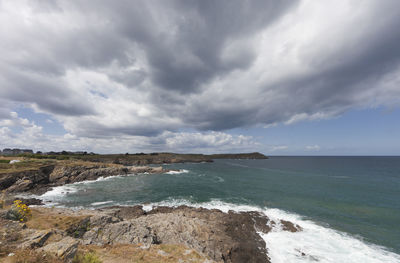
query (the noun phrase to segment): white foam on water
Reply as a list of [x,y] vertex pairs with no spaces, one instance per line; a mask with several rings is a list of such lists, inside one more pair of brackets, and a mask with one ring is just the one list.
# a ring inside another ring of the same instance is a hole
[[131,176],[134,174],[130,174],[128,175],[121,175],[111,176],[103,177],[99,177],[95,180],[88,180],[77,182],[70,184],[70,185],[87,184],[98,182],[111,180],[113,179],[117,179],[122,178],[127,176]]
[[143,210],[147,212],[151,211],[153,209],[153,205],[151,204],[143,204],[142,207]]
[[225,181],[222,177],[218,176],[216,176],[216,182],[221,183],[221,182],[225,182]]
[[95,180],[87,180],[64,185],[51,188],[50,190],[43,194],[39,196],[33,195],[32,197],[38,198],[42,200],[45,204],[45,206],[56,206],[60,207],[58,203],[53,201],[58,201],[60,200],[65,196],[72,193],[76,193],[79,189],[76,187],[77,185],[88,184],[105,181],[116,179],[120,179],[126,177],[132,176],[136,176],[138,174],[128,174],[126,175],[118,175],[114,176],[100,177]]
[[146,209],[149,210],[156,206],[170,206],[174,207],[182,205],[186,205],[194,207],[201,207],[209,209],[218,209],[224,212],[231,210],[238,212],[253,211],[258,211],[264,214],[277,223],[282,219],[292,222],[301,226],[303,230],[295,233],[283,231],[280,224],[276,224],[271,232],[267,234],[259,233],[261,237],[265,240],[269,255],[272,263],[313,262],[319,262],[372,263],[393,263],[400,262],[400,255],[388,251],[384,248],[373,244],[368,243],[342,232],[319,225],[298,215],[278,209],[263,208],[247,205],[241,205],[228,203],[217,200],[205,203],[192,203],[185,200],[179,200],[172,199],[164,201],[146,205]]
[[169,175],[178,174],[189,173],[189,170],[183,169],[181,169],[177,171],[173,170],[170,171],[165,173],[166,174],[171,174]]
[[95,206],[99,206],[107,204],[114,203],[114,201],[110,200],[111,201],[96,202],[91,203],[90,205]]
[[72,185],[62,185],[64,186],[53,187],[53,188],[42,195],[39,197],[47,199],[53,197],[61,197],[70,193],[73,193],[79,191]]
[[294,233],[282,230],[278,224],[269,234],[261,234],[266,243],[272,262],[278,263],[283,262],[340,262],[357,263],[362,262],[371,263],[384,262],[391,263],[400,262],[400,255],[390,252],[379,246],[365,242],[359,239],[342,232],[336,230],[321,226],[312,221],[304,219],[297,215],[288,213],[278,209],[266,209],[265,214],[275,221],[282,219],[295,223],[301,226],[304,230]]

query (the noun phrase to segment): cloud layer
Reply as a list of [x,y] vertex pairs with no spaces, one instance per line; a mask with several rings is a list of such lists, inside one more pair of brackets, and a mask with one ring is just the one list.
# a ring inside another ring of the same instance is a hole
[[[400,3],[395,0],[368,0],[364,1],[346,0],[327,2],[305,0],[296,1],[119,1],[33,1],[0,1],[0,80],[0,122],[3,118],[3,131],[10,128],[5,123],[14,119],[11,113],[18,104],[50,115],[61,123],[71,136],[85,140],[119,138],[147,138],[148,145],[157,145],[157,140],[163,138],[168,146],[167,134],[175,138],[173,144],[185,144],[192,150],[191,140],[197,141],[200,148],[204,145],[203,139],[209,136],[231,136],[221,131],[234,128],[273,125],[277,123],[291,124],[299,121],[324,119],[339,115],[350,109],[399,105],[400,99]],[[238,137],[234,137],[236,144],[242,140]],[[181,133],[188,129],[196,132]]]

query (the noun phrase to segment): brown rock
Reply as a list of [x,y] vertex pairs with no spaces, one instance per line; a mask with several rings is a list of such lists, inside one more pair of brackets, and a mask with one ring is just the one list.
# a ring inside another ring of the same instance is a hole
[[283,220],[280,220],[281,224],[282,224],[282,228],[284,231],[297,232],[302,231],[302,229],[299,225],[295,224],[294,224],[291,222]]
[[112,215],[123,220],[127,220],[137,218],[146,214],[146,212],[144,211],[142,206],[122,207],[115,206],[113,207],[108,208],[105,210],[115,209],[115,213]]

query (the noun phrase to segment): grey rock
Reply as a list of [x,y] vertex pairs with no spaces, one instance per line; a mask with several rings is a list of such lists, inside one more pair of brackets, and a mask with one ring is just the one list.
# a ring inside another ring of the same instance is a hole
[[61,240],[57,242],[51,243],[50,243],[42,248],[40,250],[44,252],[53,254],[54,255],[59,258],[63,259],[67,263],[71,262],[75,255],[77,251],[79,243],[79,241],[71,237],[66,237]]

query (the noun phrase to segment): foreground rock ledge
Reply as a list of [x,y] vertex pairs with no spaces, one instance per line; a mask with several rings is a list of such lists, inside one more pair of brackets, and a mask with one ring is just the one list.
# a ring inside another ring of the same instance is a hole
[[[103,254],[100,254],[104,262],[114,262],[112,257],[103,251],[111,251],[120,246],[132,246],[136,249],[141,249],[152,251],[160,246],[180,246],[184,248],[181,253],[182,258],[191,253],[197,253],[199,262],[258,262],[270,262],[265,242],[257,232],[268,233],[273,225],[280,224],[284,230],[295,232],[301,230],[300,226],[287,221],[273,222],[267,217],[257,212],[242,212],[238,213],[231,211],[225,213],[215,209],[211,210],[207,209],[182,206],[174,208],[168,207],[157,207],[147,213],[140,205],[132,207],[113,207],[96,210],[81,210],[75,211],[66,209],[46,208],[33,208],[33,218],[24,225],[4,218],[5,210],[3,210],[0,225],[0,233],[3,250],[12,251],[27,249],[53,254],[67,262],[71,261],[78,249],[97,248],[102,248]],[[165,255],[163,251],[158,251],[158,256]]]

